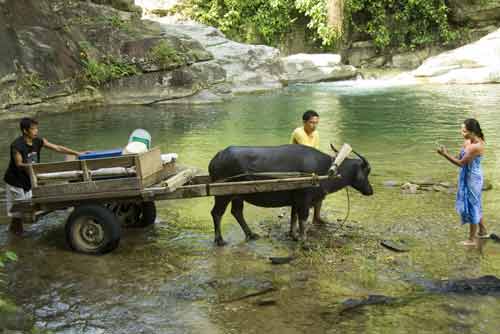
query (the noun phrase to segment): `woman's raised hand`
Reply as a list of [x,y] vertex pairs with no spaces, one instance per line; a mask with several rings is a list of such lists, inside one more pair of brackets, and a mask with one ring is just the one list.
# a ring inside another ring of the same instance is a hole
[[444,145],[440,145],[437,150],[437,153],[443,156],[447,155],[448,154],[448,150],[447,149]]

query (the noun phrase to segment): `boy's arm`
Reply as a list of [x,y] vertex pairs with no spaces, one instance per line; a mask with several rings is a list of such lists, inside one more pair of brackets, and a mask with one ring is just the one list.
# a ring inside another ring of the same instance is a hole
[[19,168],[25,168],[30,164],[23,162],[22,155],[16,150],[14,155],[14,159],[15,165]]
[[43,141],[44,147],[46,147],[49,149],[60,153],[74,155],[74,156],[78,156],[82,154],[81,152],[75,151],[71,149],[61,145],[57,145],[49,142],[48,140],[44,138]]

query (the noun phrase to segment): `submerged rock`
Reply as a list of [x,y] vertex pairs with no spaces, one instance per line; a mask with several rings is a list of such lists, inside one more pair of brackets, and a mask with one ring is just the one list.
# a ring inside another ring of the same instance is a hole
[[380,242],[381,245],[391,250],[398,252],[408,252],[409,250],[409,248],[405,245],[402,243],[389,240],[384,240]]
[[439,292],[456,293],[476,293],[483,294],[496,292],[500,292],[500,279],[495,276],[489,275],[477,278],[471,279],[448,280],[444,280],[435,282],[433,287],[430,288],[431,291]]
[[269,261],[270,260],[272,264],[278,265],[281,264],[285,264],[289,263],[294,260],[294,257],[269,257]]
[[377,305],[391,305],[399,302],[401,300],[393,297],[389,297],[381,295],[370,295],[366,298],[360,299],[348,299],[341,304],[339,308],[339,312],[342,313],[359,309],[366,306]]
[[418,189],[419,189],[419,185],[407,182],[401,186],[402,192],[406,194],[416,194]]

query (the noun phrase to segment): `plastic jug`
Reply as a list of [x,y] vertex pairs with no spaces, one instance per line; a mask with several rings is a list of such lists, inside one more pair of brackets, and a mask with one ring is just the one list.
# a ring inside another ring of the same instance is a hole
[[151,136],[148,131],[147,131],[143,129],[135,129],[131,134],[129,138],[129,143],[134,142],[139,142],[145,144],[148,150],[151,149]]

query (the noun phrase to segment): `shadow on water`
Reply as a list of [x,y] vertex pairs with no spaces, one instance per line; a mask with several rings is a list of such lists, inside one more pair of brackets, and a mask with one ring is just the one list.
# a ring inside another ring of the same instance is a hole
[[[488,151],[484,166],[486,177],[493,181],[494,189],[484,193],[485,219],[491,231],[497,229],[498,207],[496,158],[500,142],[496,129],[500,116],[491,109],[500,101],[496,86],[362,88],[331,83],[311,86],[295,86],[283,91],[254,96],[244,96],[222,105],[213,106],[101,107],[78,113],[40,116],[42,134],[54,142],[78,148],[104,149],[123,146],[132,130],[141,126],[151,132],[154,146],[160,146],[163,152],[178,152],[181,163],[205,168],[213,154],[228,145],[276,145],[288,142],[291,130],[300,124],[300,116],[305,109],[316,108],[321,114],[320,132],[322,149],[327,150],[330,141],[338,145],[346,141],[368,158],[372,166],[375,196],[368,198],[351,191],[351,214],[345,224],[339,225],[347,210],[345,193],[339,192],[325,200],[323,213],[331,223],[310,229],[310,244],[305,249],[287,238],[289,210],[247,207],[245,213],[251,227],[263,237],[259,241],[246,243],[243,234],[229,213],[223,219],[223,233],[230,246],[218,248],[212,244],[211,198],[159,203],[159,220],[155,226],[141,230],[124,230],[120,246],[115,252],[102,256],[88,256],[70,252],[65,243],[63,225],[68,212],[58,212],[29,227],[26,238],[8,236],[5,225],[0,225],[0,250],[11,249],[19,255],[19,261],[8,265],[6,294],[35,319],[37,327],[57,333],[332,333],[400,333],[404,332],[493,333],[500,324],[498,294],[429,293],[429,282],[494,275],[500,272],[500,245],[487,240],[480,251],[457,245],[467,231],[456,222],[453,193],[428,191],[405,195],[398,187],[383,186],[388,179],[400,182],[424,178],[454,183],[457,171],[434,153],[436,140],[458,149],[460,123],[465,117],[474,116],[479,118],[487,136]],[[17,122],[7,121],[0,136],[5,144],[17,135]],[[405,253],[396,253],[379,245],[382,239],[403,243],[410,250]],[[373,303],[349,309],[344,307],[366,300],[368,296],[385,296]],[[273,265],[268,259],[273,256],[294,258],[289,264]],[[4,167],[7,162],[8,147],[0,147]],[[57,159],[56,155],[44,152],[43,161]]]

